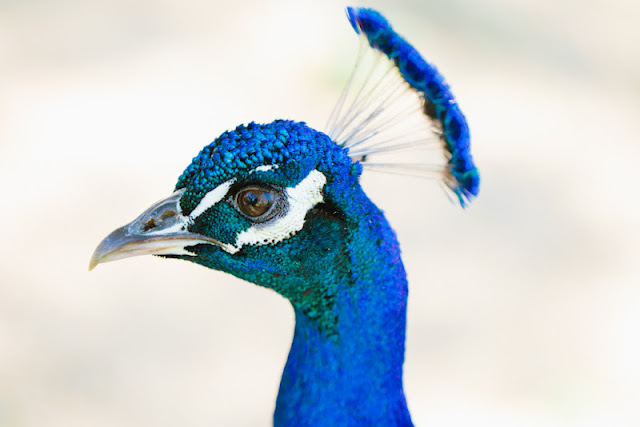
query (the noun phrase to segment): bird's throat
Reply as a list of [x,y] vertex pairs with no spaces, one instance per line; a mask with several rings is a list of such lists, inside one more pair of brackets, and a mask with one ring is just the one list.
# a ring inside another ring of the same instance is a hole
[[[351,260],[350,280],[339,286],[333,297],[333,314],[336,325],[330,330],[319,326],[317,319],[310,318],[304,311],[295,307],[296,323],[293,341],[281,382],[274,418],[274,425],[411,425],[402,385],[402,368],[404,356],[407,291],[406,275],[400,259],[398,245],[392,231],[381,216],[381,223],[366,226],[353,235],[347,246]],[[379,240],[386,243],[378,245]]]

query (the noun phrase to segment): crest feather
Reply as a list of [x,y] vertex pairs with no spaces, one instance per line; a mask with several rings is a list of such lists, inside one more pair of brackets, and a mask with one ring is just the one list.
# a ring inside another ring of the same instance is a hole
[[[384,172],[423,176],[437,179],[449,190],[455,194],[463,208],[479,192],[479,176],[470,153],[470,139],[468,125],[444,78],[434,66],[426,62],[415,48],[393,30],[388,21],[376,10],[348,7],[347,16],[356,33],[361,36],[361,43],[354,69],[328,121],[326,134],[340,146],[348,148],[350,157],[354,160],[360,161],[364,168]],[[393,156],[401,151],[426,149],[427,154],[420,157],[421,161],[413,163],[400,163],[393,160]],[[371,157],[387,154],[389,160],[382,162],[371,162]]]

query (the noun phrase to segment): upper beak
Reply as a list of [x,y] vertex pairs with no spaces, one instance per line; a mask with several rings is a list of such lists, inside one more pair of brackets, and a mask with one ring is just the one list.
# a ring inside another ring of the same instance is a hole
[[95,268],[98,264],[140,255],[195,255],[185,250],[185,247],[205,243],[220,246],[224,246],[221,242],[205,236],[189,232],[187,228],[191,221],[189,217],[182,215],[179,202],[184,190],[182,189],[177,191],[169,197],[154,204],[131,223],[117,229],[110,234],[98,245],[91,258],[88,270]]

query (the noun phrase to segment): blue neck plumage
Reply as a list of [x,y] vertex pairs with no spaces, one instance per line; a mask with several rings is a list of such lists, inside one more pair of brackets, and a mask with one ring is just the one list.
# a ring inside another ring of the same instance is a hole
[[368,199],[366,217],[370,221],[363,221],[348,235],[345,248],[350,265],[343,284],[338,285],[333,296],[332,313],[336,323],[329,332],[318,327],[318,323],[295,305],[296,326],[292,345],[282,378],[274,416],[275,426],[288,425],[411,425],[402,385],[402,366],[404,358],[407,290],[407,282],[396,237],[381,212]]

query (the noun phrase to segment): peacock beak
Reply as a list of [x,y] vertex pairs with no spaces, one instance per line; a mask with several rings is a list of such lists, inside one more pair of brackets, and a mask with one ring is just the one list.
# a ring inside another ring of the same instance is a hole
[[190,217],[182,215],[179,202],[184,190],[178,190],[169,197],[158,202],[153,205],[132,222],[114,231],[103,240],[94,251],[89,264],[89,270],[95,268],[98,264],[141,255],[187,255],[194,256],[194,254],[186,250],[185,247],[206,243],[218,246],[224,246],[219,241],[202,235],[189,232],[187,228],[191,221]]

